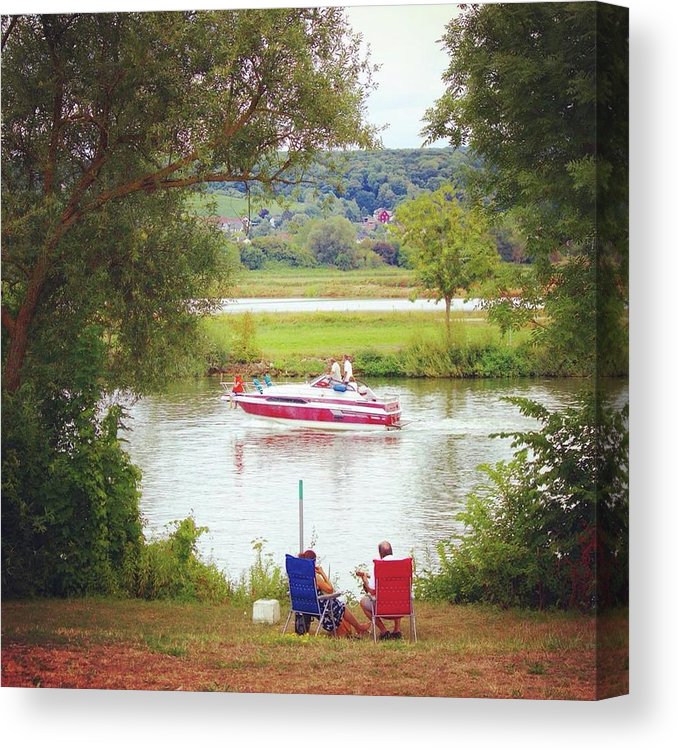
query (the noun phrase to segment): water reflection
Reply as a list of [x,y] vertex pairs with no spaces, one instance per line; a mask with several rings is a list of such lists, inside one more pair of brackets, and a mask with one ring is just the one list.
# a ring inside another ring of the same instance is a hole
[[[456,517],[468,493],[481,478],[477,466],[510,457],[510,440],[489,437],[493,433],[537,426],[503,398],[514,394],[537,400],[551,407],[572,402],[581,385],[576,381],[406,381],[372,386],[400,392],[404,416],[412,423],[399,433],[327,433],[289,428],[260,421],[220,401],[220,383],[207,379],[175,384],[163,395],[142,400],[132,408],[131,433],[127,434],[131,456],[142,470],[142,511],[151,537],[171,521],[193,513],[197,523],[211,530],[201,541],[201,553],[235,578],[253,562],[252,541],[262,537],[279,565],[286,551],[295,551],[298,544],[298,479],[305,480],[304,520],[306,545],[312,542],[343,588],[358,589],[350,573],[356,564],[370,562],[380,539],[390,538],[398,555],[413,551],[420,560],[433,551],[437,542],[460,530]],[[617,382],[612,389],[626,397],[626,384]]]

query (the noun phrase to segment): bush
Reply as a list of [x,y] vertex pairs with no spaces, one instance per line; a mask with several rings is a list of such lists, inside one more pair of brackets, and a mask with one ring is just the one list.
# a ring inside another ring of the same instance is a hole
[[129,593],[134,596],[146,599],[176,599],[184,601],[197,601],[209,603],[220,603],[225,601],[231,596],[231,587],[224,575],[214,565],[201,562],[197,556],[197,541],[201,535],[207,531],[207,527],[197,527],[193,518],[190,516],[184,520],[174,522],[169,526],[175,529],[168,538],[147,543],[143,548],[138,566],[135,570],[128,570]]
[[260,599],[275,599],[282,600],[288,598],[288,583],[286,575],[279,566],[274,564],[271,553],[263,553],[266,540],[258,539],[251,542],[256,555],[256,560],[247,572],[242,575],[238,583],[234,588],[234,598],[241,603],[248,603]]
[[306,249],[298,247],[287,239],[279,235],[257,238],[252,242],[252,246],[263,254],[262,265],[268,267],[272,266],[293,267],[312,267],[316,265],[315,257]]
[[628,604],[628,433],[626,425],[628,407],[618,411],[601,403],[599,393],[581,395],[577,406],[551,413],[546,408],[526,399],[507,399],[518,406],[523,414],[541,421],[542,430],[501,435],[513,438],[514,456],[511,462],[482,467],[489,481],[469,496],[465,511],[458,516],[466,526],[466,534],[438,545],[439,571],[426,571],[416,580],[419,597],[457,602],[487,602],[505,606],[550,607],[589,609]]
[[[122,448],[117,436],[122,416],[121,408],[115,405],[106,411],[99,408],[99,392],[95,386],[85,385],[86,377],[69,392],[50,392],[46,382],[39,397],[27,384],[14,394],[3,393],[2,436],[2,596],[76,596],[90,594],[115,595],[124,591],[123,570],[134,566],[143,542],[138,504],[140,475]],[[87,346],[96,349],[97,339],[87,340]]]
[[231,324],[233,328],[234,334],[230,352],[230,357],[233,361],[244,363],[258,360],[261,354],[256,341],[256,325],[254,317],[251,312],[245,312],[244,314],[232,316]]
[[256,270],[262,268],[266,260],[266,256],[263,250],[254,243],[243,242],[239,246],[240,260],[243,265],[250,270]]
[[401,356],[397,354],[387,354],[378,352],[374,350],[364,350],[366,351],[357,352],[355,358],[355,370],[363,377],[390,377],[402,375],[403,367]]

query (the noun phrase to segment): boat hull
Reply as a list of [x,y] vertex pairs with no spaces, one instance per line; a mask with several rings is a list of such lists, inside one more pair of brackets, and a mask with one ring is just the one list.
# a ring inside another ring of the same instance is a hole
[[397,403],[390,404],[348,403],[344,400],[331,403],[296,402],[282,402],[271,399],[249,395],[234,395],[232,400],[247,413],[253,416],[280,423],[311,429],[340,431],[344,430],[377,431],[396,430],[400,429],[400,409]]

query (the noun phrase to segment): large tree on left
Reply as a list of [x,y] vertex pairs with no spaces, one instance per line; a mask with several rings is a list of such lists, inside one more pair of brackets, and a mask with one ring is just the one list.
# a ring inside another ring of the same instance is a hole
[[108,397],[115,391],[143,392],[163,381],[196,338],[197,313],[209,308],[228,258],[221,235],[190,214],[185,203],[191,192],[210,182],[256,183],[268,188],[300,180],[315,151],[370,144],[374,135],[363,121],[363,105],[370,72],[340,9],[23,16],[2,18],[2,595],[135,592],[143,542],[139,506],[139,475],[119,441],[123,410]]
[[[364,124],[364,99],[369,88],[369,65],[359,56],[359,41],[346,24],[341,8],[24,16],[2,18],[2,133],[3,387],[10,393],[20,388],[36,334],[36,321],[58,303],[73,306],[88,297],[91,318],[107,327],[111,322],[110,287],[132,269],[139,252],[148,255],[146,270],[169,255],[168,243],[159,236],[169,225],[184,226],[178,249],[194,245],[181,218],[180,200],[166,197],[209,182],[256,182],[267,186],[296,181],[317,150],[371,144],[374,132]],[[119,347],[127,340],[141,359],[159,311],[132,304],[133,314],[119,313],[109,337]],[[144,290],[122,294],[152,301],[178,269],[170,273],[148,274]],[[78,269],[85,286],[77,292],[79,299],[63,300],[63,291],[73,270]],[[193,257],[187,249],[182,268],[192,272]],[[171,304],[182,313],[179,294],[191,290],[179,288]]]

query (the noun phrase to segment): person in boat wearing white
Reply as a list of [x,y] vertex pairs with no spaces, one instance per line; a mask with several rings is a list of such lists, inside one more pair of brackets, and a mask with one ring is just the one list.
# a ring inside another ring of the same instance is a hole
[[338,362],[335,358],[330,358],[329,363],[330,361],[330,374],[333,380],[342,381],[341,375],[341,371],[340,366]]
[[[366,596],[361,599],[360,604],[361,608],[367,617],[368,617],[371,621],[376,593],[374,571],[370,577],[365,571],[359,571],[355,572],[361,579]],[[383,640],[392,639],[399,639],[403,637],[400,628],[400,618],[394,618],[394,626],[392,631],[388,630],[380,618],[376,618],[375,622],[380,632],[379,638]],[[393,560],[398,559],[393,556],[391,544],[387,541],[382,541],[378,546],[379,555],[381,559],[389,559]]]
[[347,383],[354,380],[353,374],[353,370],[350,355],[345,354],[343,358],[343,365],[344,371],[343,382]]

